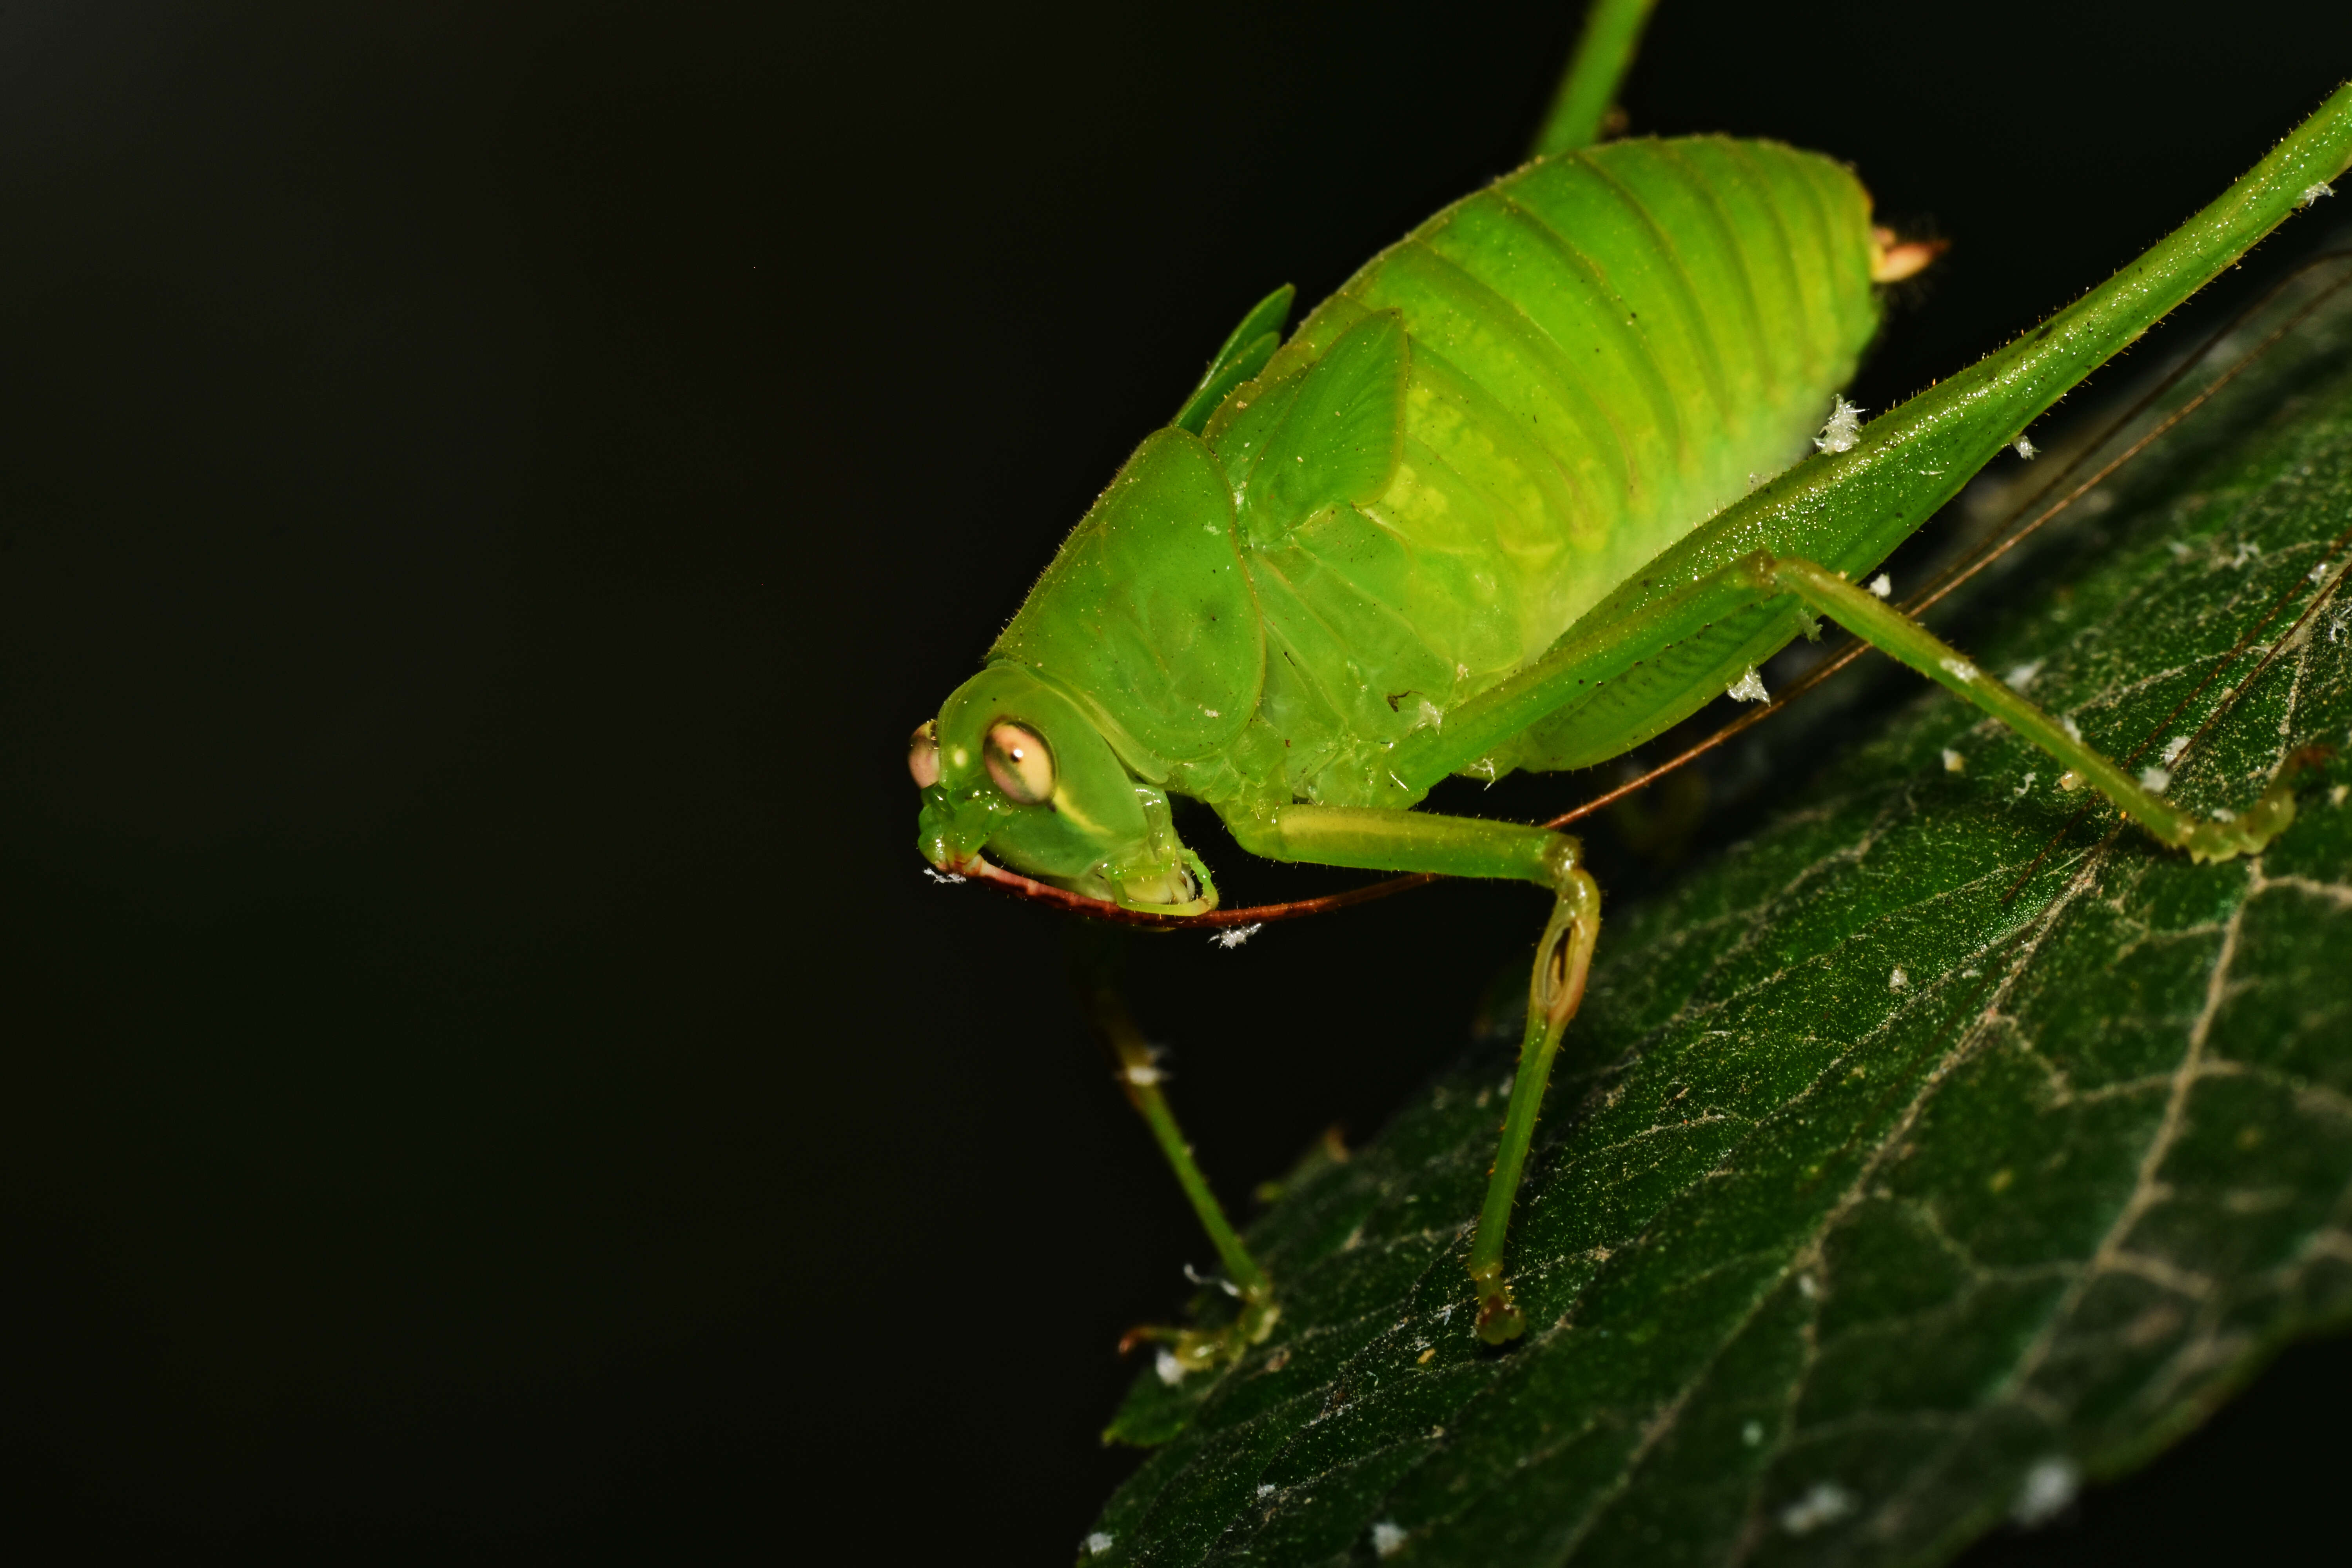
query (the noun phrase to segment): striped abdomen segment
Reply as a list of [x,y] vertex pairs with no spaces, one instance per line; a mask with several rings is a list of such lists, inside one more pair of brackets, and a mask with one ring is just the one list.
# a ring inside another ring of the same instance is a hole
[[1580,614],[1696,524],[1803,454],[1874,329],[1867,194],[1831,160],[1769,142],[1703,139],[1622,142],[1534,163],[1446,209],[1370,262],[1310,317],[1265,372],[1268,382],[1312,360],[1373,311],[1399,311],[1410,342],[1403,437],[1394,479],[1375,501],[1247,544],[1269,634],[1267,715],[1284,733],[1291,794],[1393,805],[1376,776],[1379,745],[1486,688],[1538,654]]

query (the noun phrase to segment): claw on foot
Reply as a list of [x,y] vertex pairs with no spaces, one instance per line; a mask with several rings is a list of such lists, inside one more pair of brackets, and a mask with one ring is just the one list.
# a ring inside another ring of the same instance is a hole
[[1526,1320],[1513,1300],[1509,1287],[1502,1280],[1499,1268],[1485,1273],[1473,1272],[1473,1279],[1479,1292],[1480,1304],[1475,1331],[1482,1342],[1498,1346],[1520,1336],[1526,1330]]
[[1267,1340],[1280,1316],[1280,1308],[1270,1300],[1245,1304],[1233,1322],[1218,1329],[1181,1329],[1171,1326],[1141,1325],[1129,1330],[1121,1337],[1117,1350],[1123,1356],[1147,1342],[1162,1345],[1156,1367],[1162,1381],[1173,1386],[1193,1373],[1235,1364],[1249,1349]]
[[2258,853],[2292,823],[2295,814],[2295,802],[2290,784],[2284,777],[2272,784],[2252,806],[2231,818],[2200,824],[2189,831],[2184,847],[2196,863],[2224,861],[2243,854]]

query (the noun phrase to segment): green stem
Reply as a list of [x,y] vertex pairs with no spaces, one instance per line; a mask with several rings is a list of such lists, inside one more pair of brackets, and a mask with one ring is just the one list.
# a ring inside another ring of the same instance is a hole
[[1656,0],[1593,0],[1580,42],[1530,148],[1533,156],[1545,156],[1592,144],[1600,140],[1603,122],[1636,51],[1641,35]]

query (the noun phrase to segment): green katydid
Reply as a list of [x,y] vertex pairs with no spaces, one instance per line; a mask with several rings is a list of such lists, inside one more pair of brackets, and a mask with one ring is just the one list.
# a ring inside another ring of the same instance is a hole
[[[1722,695],[1762,697],[1756,668],[1825,616],[2011,726],[2164,844],[2206,860],[2257,851],[2294,816],[2285,777],[2227,821],[2200,819],[2167,803],[2161,771],[2127,772],[1858,581],[2059,397],[2303,206],[2352,163],[2352,88],[2342,89],[2223,195],[2114,278],[2019,341],[1864,426],[1839,395],[1878,324],[1877,290],[1930,257],[1873,226],[1867,192],[1842,165],[1774,143],[1714,139],[1594,142],[1651,0],[1600,0],[1528,164],[1448,208],[1370,261],[1284,341],[1292,291],[1278,289],[1244,318],[1169,426],[1148,436],[1068,538],[976,673],[915,734],[908,763],[923,795],[919,848],[932,865],[1109,920],[1242,925],[1294,910],[1219,910],[1209,870],[1172,829],[1171,795],[1213,807],[1242,847],[1268,858],[1399,873],[1528,879],[1556,894],[1536,958],[1517,1073],[1468,1257],[1482,1339],[1502,1343],[1525,1329],[1505,1275],[1507,1223],[1547,1081],[1599,935],[1600,892],[1565,832],[1412,810],[1445,777],[1583,767],[1624,754]],[[1181,1335],[1172,1354],[1187,1368],[1229,1357],[1272,1328],[1276,1299],[1190,1158],[1137,1034],[1107,988],[1091,998],[1128,1085],[1212,1237],[1244,1310],[1228,1331]]]

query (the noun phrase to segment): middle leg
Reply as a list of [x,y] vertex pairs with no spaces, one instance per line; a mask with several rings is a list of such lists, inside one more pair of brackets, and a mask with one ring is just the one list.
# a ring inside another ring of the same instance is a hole
[[1601,891],[1581,865],[1581,847],[1572,836],[1539,827],[1407,811],[1293,805],[1228,821],[1241,847],[1266,858],[1384,870],[1528,880],[1552,889],[1556,902],[1535,956],[1527,1024],[1511,1094],[1467,1266],[1479,1297],[1478,1334],[1489,1343],[1502,1343],[1524,1332],[1525,1320],[1503,1275],[1507,1226],[1551,1070],[1566,1026],[1580,1004],[1599,930]]

